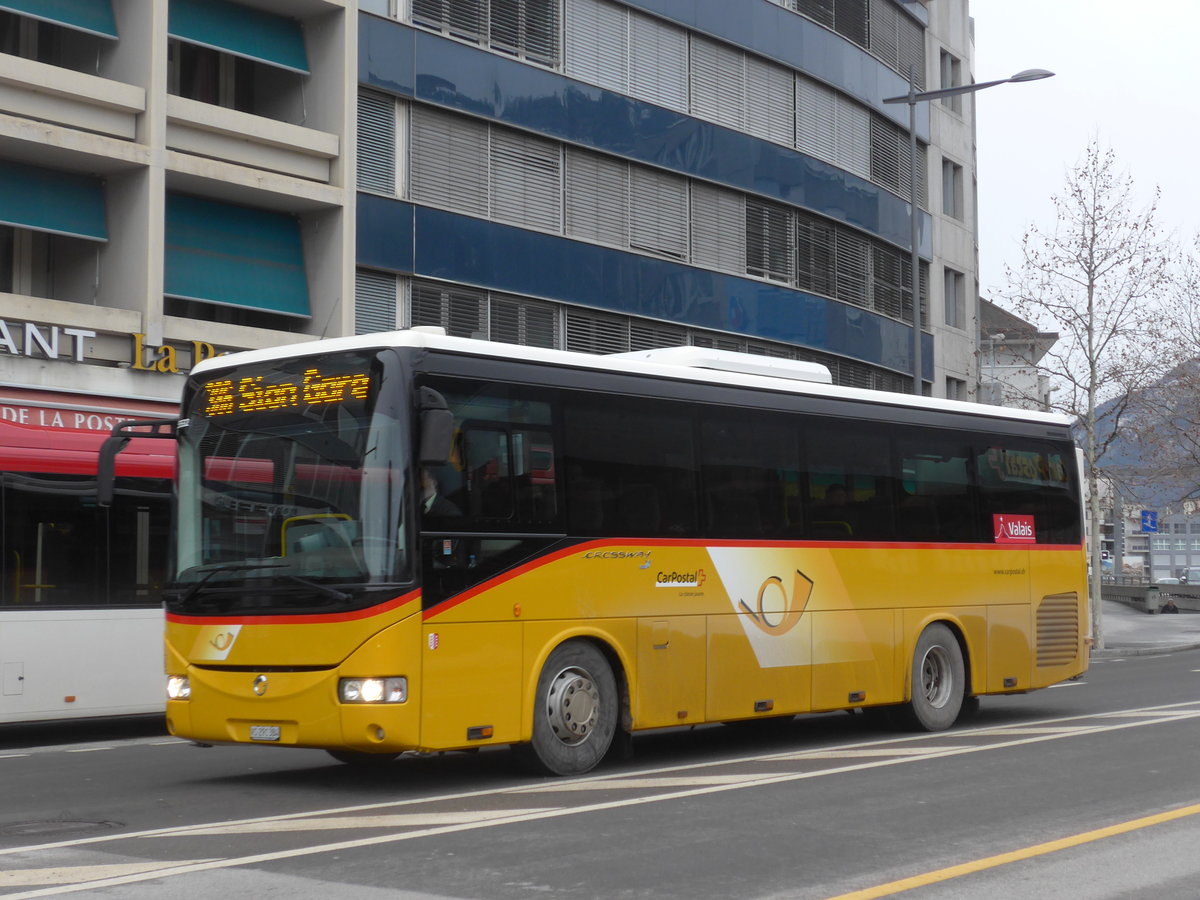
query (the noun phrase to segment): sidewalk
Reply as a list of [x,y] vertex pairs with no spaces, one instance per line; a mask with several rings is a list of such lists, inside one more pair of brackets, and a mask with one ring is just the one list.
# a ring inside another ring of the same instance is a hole
[[1153,654],[1200,648],[1200,614],[1183,612],[1178,614],[1150,614],[1118,602],[1105,600],[1102,611],[1102,627],[1105,649],[1092,651],[1092,658]]

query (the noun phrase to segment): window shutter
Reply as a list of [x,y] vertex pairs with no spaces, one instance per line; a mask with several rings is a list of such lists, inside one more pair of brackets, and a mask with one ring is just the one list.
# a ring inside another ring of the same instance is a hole
[[524,0],[523,5],[524,16],[523,27],[523,52],[526,59],[555,68],[559,62],[559,37],[560,33],[559,16],[559,6],[562,0]]
[[868,180],[871,175],[871,115],[868,109],[840,95],[835,95],[835,128],[837,147],[837,163],[843,168]]
[[797,285],[800,289],[830,297],[835,296],[835,227],[828,221],[799,212],[797,219],[798,268]]
[[743,274],[746,270],[746,233],[742,225],[745,221],[745,196],[741,193],[694,182],[692,186],[691,218],[692,222],[692,262],[709,268]]
[[694,332],[692,336],[692,342],[694,346],[739,352],[746,352],[747,346],[745,341],[730,335],[718,333]]
[[831,29],[834,27],[834,0],[794,0],[794,7],[796,11],[810,18]]
[[396,195],[396,102],[392,97],[369,91],[360,91],[358,96],[357,163],[357,189],[392,195]]
[[521,35],[521,0],[490,0],[490,13],[489,30],[490,46],[494,49],[516,55],[522,47]]
[[899,71],[899,20],[902,16],[898,8],[889,0],[870,0],[869,17],[870,40],[869,45],[871,54],[893,70]]
[[898,23],[898,69],[900,74],[907,79],[910,65],[915,73],[916,88],[923,91],[926,86],[925,68],[926,64],[925,45],[925,32],[923,27],[909,16],[901,14]]
[[488,130],[486,125],[466,118],[438,112],[424,106],[415,106],[412,111],[411,195],[414,200],[477,216],[486,216],[488,211]]
[[795,76],[790,70],[750,55],[746,56],[746,128],[752,135],[790,147],[794,146],[796,107],[794,93]]
[[836,31],[861,47],[869,48],[869,28],[868,21],[869,17],[867,0],[833,0],[834,16],[834,22],[833,26]]
[[796,148],[802,152],[827,162],[837,163],[837,140],[835,134],[836,108],[836,93],[829,88],[803,76],[796,76]]
[[397,282],[395,276],[388,274],[366,270],[357,270],[355,277],[355,334],[360,335],[396,330],[397,297]]
[[685,328],[651,320],[632,319],[630,323],[630,349],[634,351],[666,347],[685,346],[687,342],[687,333]]
[[549,305],[512,297],[492,297],[490,304],[490,337],[493,341],[552,349],[557,347],[556,308]]
[[566,180],[566,233],[571,236],[621,247],[629,247],[629,164],[623,161],[567,147]]
[[[901,188],[901,163],[900,134],[897,127],[875,115],[871,120],[871,144],[870,177],[872,181],[893,191],[899,193]],[[907,158],[907,137],[905,134],[905,147],[904,154]]]
[[491,169],[492,219],[558,233],[561,228],[561,150],[559,144],[517,132],[494,128],[491,137]]
[[410,321],[413,326],[428,325],[443,327],[449,335],[460,337],[483,337],[487,336],[486,319],[487,298],[483,292],[444,287],[437,285],[417,283],[413,285],[410,313]]
[[836,252],[836,299],[862,307],[867,307],[869,303],[868,291],[870,284],[870,245],[867,239],[856,232],[845,229],[838,229],[835,234]]
[[412,23],[440,30],[449,23],[448,0],[412,0]]
[[783,282],[793,282],[795,273],[794,256],[794,221],[791,211],[785,207],[756,200],[748,199],[746,203],[746,248],[748,273]]
[[897,319],[901,318],[903,305],[902,292],[902,260],[900,251],[880,245],[872,245],[873,265],[873,307],[876,312]]
[[746,105],[745,65],[743,52],[692,34],[690,71],[691,111],[698,117],[738,130],[745,129]]
[[630,182],[630,247],[685,260],[688,249],[688,180],[683,177],[638,166],[632,166]]
[[629,55],[628,10],[602,0],[568,0],[567,4],[565,72],[568,76],[621,93],[628,93],[628,61]]
[[630,13],[630,82],[629,91],[634,97],[681,112],[688,111],[687,92],[688,42],[685,30],[636,13]]
[[625,352],[630,350],[629,330],[628,319],[572,308],[566,308],[567,344],[566,349],[571,351],[598,354]]

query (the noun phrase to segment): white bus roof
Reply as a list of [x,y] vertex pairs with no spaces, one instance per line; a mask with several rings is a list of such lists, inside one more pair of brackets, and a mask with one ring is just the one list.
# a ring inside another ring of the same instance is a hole
[[522,361],[558,367],[622,373],[719,385],[729,385],[907,408],[948,412],[1069,427],[1071,419],[1061,414],[834,385],[827,369],[819,364],[697,347],[679,347],[599,355],[448,336],[438,327],[419,327],[402,330],[312,341],[234,353],[201,361],[192,370],[192,376],[206,376],[231,367],[333,353],[380,348],[418,348],[503,360]]

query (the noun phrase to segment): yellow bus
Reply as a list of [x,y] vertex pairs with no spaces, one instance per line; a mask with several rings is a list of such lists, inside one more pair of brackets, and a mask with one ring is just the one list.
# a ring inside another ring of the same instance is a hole
[[[822,366],[690,347],[596,356],[447,337],[436,330],[416,329],[236,354],[204,361],[190,375],[177,425],[178,469],[174,579],[165,593],[168,730],[197,742],[321,748],[344,762],[375,763],[403,753],[517,744],[546,772],[575,775],[592,769],[616,742],[639,730],[880,706],[897,707],[920,730],[948,729],[983,694],[1026,693],[1086,671],[1086,571],[1076,457],[1068,420],[1054,415],[833,386]],[[141,431],[135,423],[116,429],[110,451]]]

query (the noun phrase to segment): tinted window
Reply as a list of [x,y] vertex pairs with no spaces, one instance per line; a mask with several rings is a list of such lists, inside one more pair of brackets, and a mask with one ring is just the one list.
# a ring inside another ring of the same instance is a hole
[[564,410],[570,531],[581,536],[695,536],[697,529],[695,462],[691,416],[678,406],[639,401],[619,402],[570,397],[565,400]]

